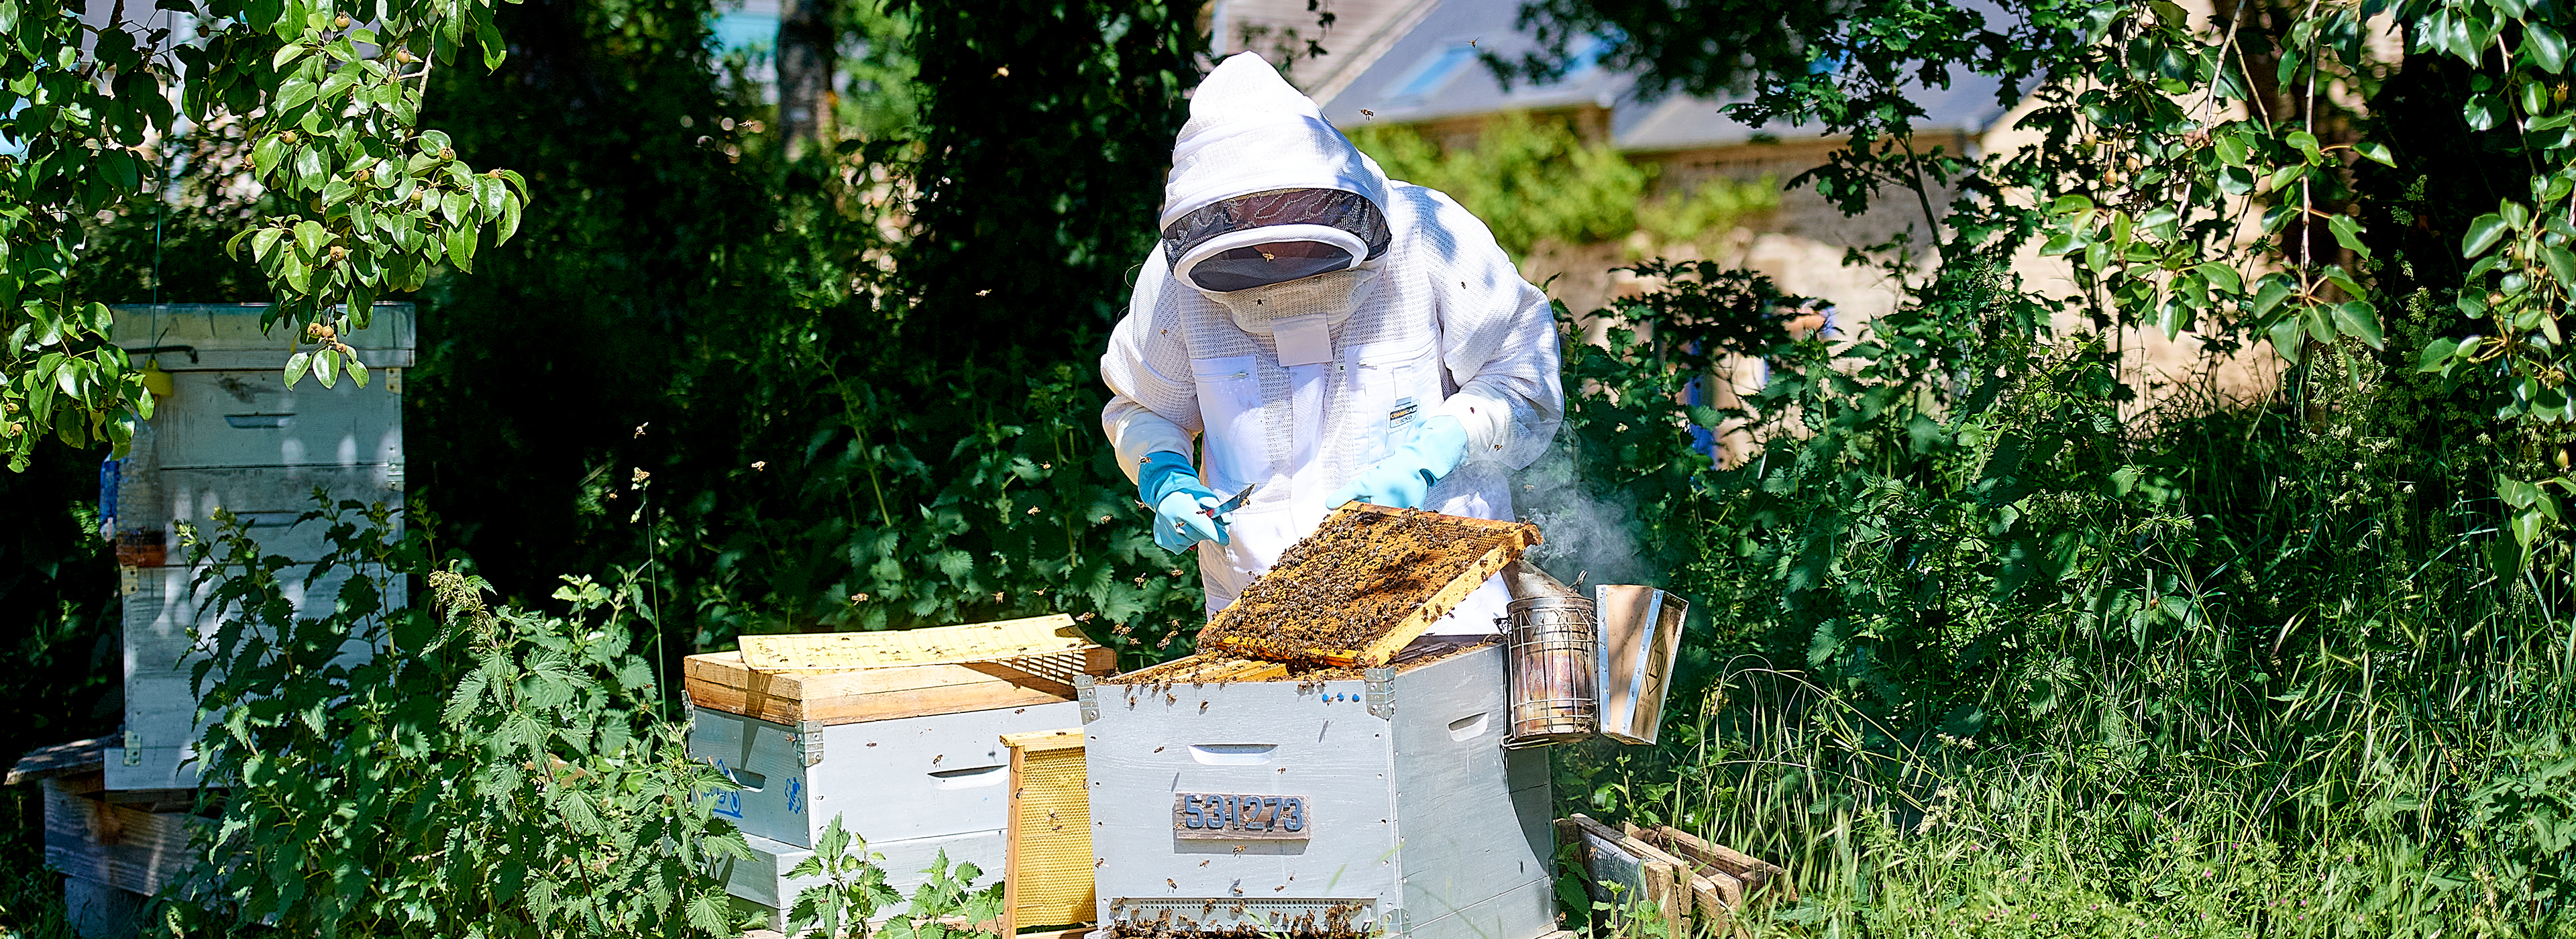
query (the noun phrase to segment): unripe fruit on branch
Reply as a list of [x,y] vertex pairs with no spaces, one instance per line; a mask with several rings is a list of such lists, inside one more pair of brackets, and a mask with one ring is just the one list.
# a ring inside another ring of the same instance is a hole
[[452,161],[455,157],[455,153],[452,147],[444,147],[438,152],[439,159],[446,161]]
[[351,18],[345,13],[341,13],[334,18],[334,28],[346,30],[351,24]]

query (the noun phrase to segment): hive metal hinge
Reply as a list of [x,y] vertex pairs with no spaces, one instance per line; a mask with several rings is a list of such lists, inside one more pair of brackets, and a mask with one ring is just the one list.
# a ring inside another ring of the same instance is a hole
[[1391,666],[1364,669],[1363,674],[1365,682],[1365,702],[1368,713],[1375,717],[1391,720],[1395,710],[1392,685],[1395,669]]
[[142,751],[142,740],[139,732],[128,730],[123,733],[122,737],[123,765],[130,766],[137,766],[141,764],[143,756]]
[[823,731],[825,726],[822,721],[806,720],[798,723],[797,745],[803,767],[812,767],[823,761],[825,755],[824,748]]
[[1097,696],[1096,678],[1088,674],[1077,674],[1074,678],[1073,682],[1076,689],[1081,721],[1085,724],[1093,723],[1098,717],[1099,711]]

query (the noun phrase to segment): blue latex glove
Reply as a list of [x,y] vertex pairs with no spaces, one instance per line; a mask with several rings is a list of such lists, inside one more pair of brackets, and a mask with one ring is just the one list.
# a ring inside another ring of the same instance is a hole
[[1187,458],[1177,453],[1157,452],[1148,455],[1140,467],[1138,478],[1140,500],[1157,511],[1152,530],[1156,543],[1168,551],[1179,553],[1190,549],[1201,541],[1212,541],[1222,546],[1229,541],[1222,521],[1202,511],[1221,504],[1224,500],[1205,488]]
[[1401,508],[1421,508],[1431,485],[1455,469],[1464,458],[1468,448],[1468,433],[1455,417],[1439,415],[1422,422],[1392,454],[1360,472],[1327,499],[1327,506],[1338,506],[1353,499],[1382,506]]

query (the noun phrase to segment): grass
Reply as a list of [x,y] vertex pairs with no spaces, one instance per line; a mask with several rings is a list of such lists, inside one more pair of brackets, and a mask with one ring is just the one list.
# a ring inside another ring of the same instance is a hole
[[63,876],[44,867],[40,790],[32,784],[0,788],[0,857],[0,939],[67,939],[73,935],[64,905]]
[[[1985,670],[1977,729],[1887,725],[1873,714],[1909,713],[1876,690],[1795,669],[1799,622],[1766,558],[1683,588],[1714,599],[1706,695],[1656,751],[1595,743],[1557,755],[1564,810],[1686,828],[1790,868],[1804,898],[1748,919],[1750,935],[1813,937],[2576,937],[2576,627],[2569,622],[2568,544],[2546,539],[2528,562],[2499,574],[2492,477],[2510,462],[2464,395],[2364,363],[2294,374],[2291,392],[2252,408],[2184,399],[2126,423],[2121,457],[2180,494],[2153,514],[2119,508],[2086,518],[2117,536],[2097,564],[2066,572],[2042,603],[1975,599],[1960,622],[1987,616],[1979,628],[1885,653],[1956,656],[1975,642],[1996,643],[2013,666]],[[1835,574],[1904,597],[1906,582],[1847,553]]]

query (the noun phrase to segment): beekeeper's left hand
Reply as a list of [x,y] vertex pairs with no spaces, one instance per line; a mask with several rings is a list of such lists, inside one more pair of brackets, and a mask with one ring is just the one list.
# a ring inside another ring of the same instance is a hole
[[1468,434],[1459,419],[1441,414],[1422,422],[1392,454],[1358,473],[1325,501],[1327,506],[1337,506],[1353,499],[1382,506],[1401,508],[1421,508],[1431,486],[1456,468],[1468,452]]

